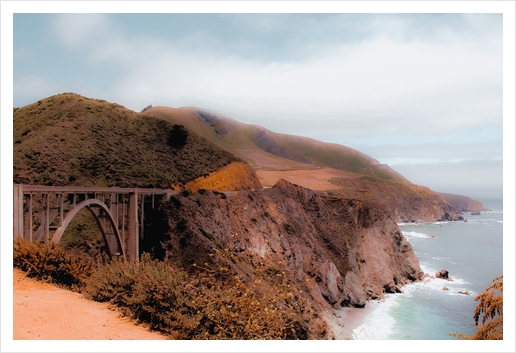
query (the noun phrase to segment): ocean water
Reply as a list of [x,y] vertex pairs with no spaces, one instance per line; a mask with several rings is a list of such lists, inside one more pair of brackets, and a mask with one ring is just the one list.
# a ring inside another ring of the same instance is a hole
[[[365,319],[363,325],[354,330],[354,335],[357,339],[420,340],[451,340],[456,338],[447,335],[450,333],[474,334],[475,330],[473,315],[476,305],[475,296],[492,283],[493,278],[503,274],[503,214],[501,202],[484,205],[492,210],[476,216],[466,212],[463,214],[468,222],[443,222],[408,224],[399,224],[399,228],[412,246],[420,262],[422,271],[431,275],[442,269],[449,271],[449,276],[454,280],[432,279],[428,282],[421,282],[404,286],[402,294],[389,294],[382,302],[374,301],[367,304],[375,308]],[[459,294],[458,291],[467,291],[470,295]],[[449,290],[442,290],[445,285]]]

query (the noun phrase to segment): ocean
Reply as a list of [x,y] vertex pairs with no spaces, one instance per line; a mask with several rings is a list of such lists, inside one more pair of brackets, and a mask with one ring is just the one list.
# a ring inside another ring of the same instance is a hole
[[[353,331],[355,338],[374,340],[453,340],[449,333],[473,334],[476,332],[473,316],[476,305],[475,296],[492,283],[493,278],[503,274],[503,203],[492,201],[483,205],[493,211],[481,212],[481,215],[472,215],[466,211],[462,214],[468,221],[398,224],[400,229],[413,248],[424,272],[433,275],[441,269],[449,270],[449,276],[454,280],[432,279],[428,283],[420,282],[404,286],[402,294],[389,294],[381,301],[372,301],[367,304],[373,306],[374,310],[366,317],[363,324]],[[468,292],[469,295],[460,294],[459,291]],[[445,286],[450,290],[442,290]]]

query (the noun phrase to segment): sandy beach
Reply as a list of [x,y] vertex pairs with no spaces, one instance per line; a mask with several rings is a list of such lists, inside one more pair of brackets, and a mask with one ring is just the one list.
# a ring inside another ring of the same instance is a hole
[[345,307],[333,310],[333,313],[327,313],[325,317],[329,323],[337,339],[354,339],[353,330],[361,326],[364,322],[365,317],[371,313],[375,309],[368,302],[364,308],[359,308]]

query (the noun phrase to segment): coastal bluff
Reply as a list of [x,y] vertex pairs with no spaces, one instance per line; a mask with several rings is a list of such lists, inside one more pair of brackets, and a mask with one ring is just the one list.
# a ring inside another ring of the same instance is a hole
[[211,269],[229,268],[231,273],[235,273],[244,281],[253,281],[256,265],[270,268],[270,282],[282,276],[288,276],[288,283],[301,291],[314,306],[323,318],[330,322],[328,315],[343,307],[365,307],[367,300],[380,298],[383,294],[401,292],[402,285],[422,279],[423,273],[410,244],[402,235],[396,223],[382,206],[370,202],[322,196],[311,190],[280,180],[273,188],[262,190],[243,190],[229,197],[222,193],[203,190],[197,193],[183,192],[162,204],[161,211],[167,223],[163,237],[155,240],[164,246],[165,252],[162,256],[181,265],[188,270],[195,271],[199,264]]
[[483,205],[480,201],[474,200],[467,196],[445,193],[436,193],[447,202],[455,209],[459,212],[470,212],[475,213],[488,210]]

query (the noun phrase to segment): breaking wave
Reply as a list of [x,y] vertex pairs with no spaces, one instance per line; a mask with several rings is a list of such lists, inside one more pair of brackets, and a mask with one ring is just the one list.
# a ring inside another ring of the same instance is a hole
[[423,233],[419,233],[414,231],[401,231],[404,236],[409,237],[426,238],[435,238],[435,236],[431,236],[427,234]]

